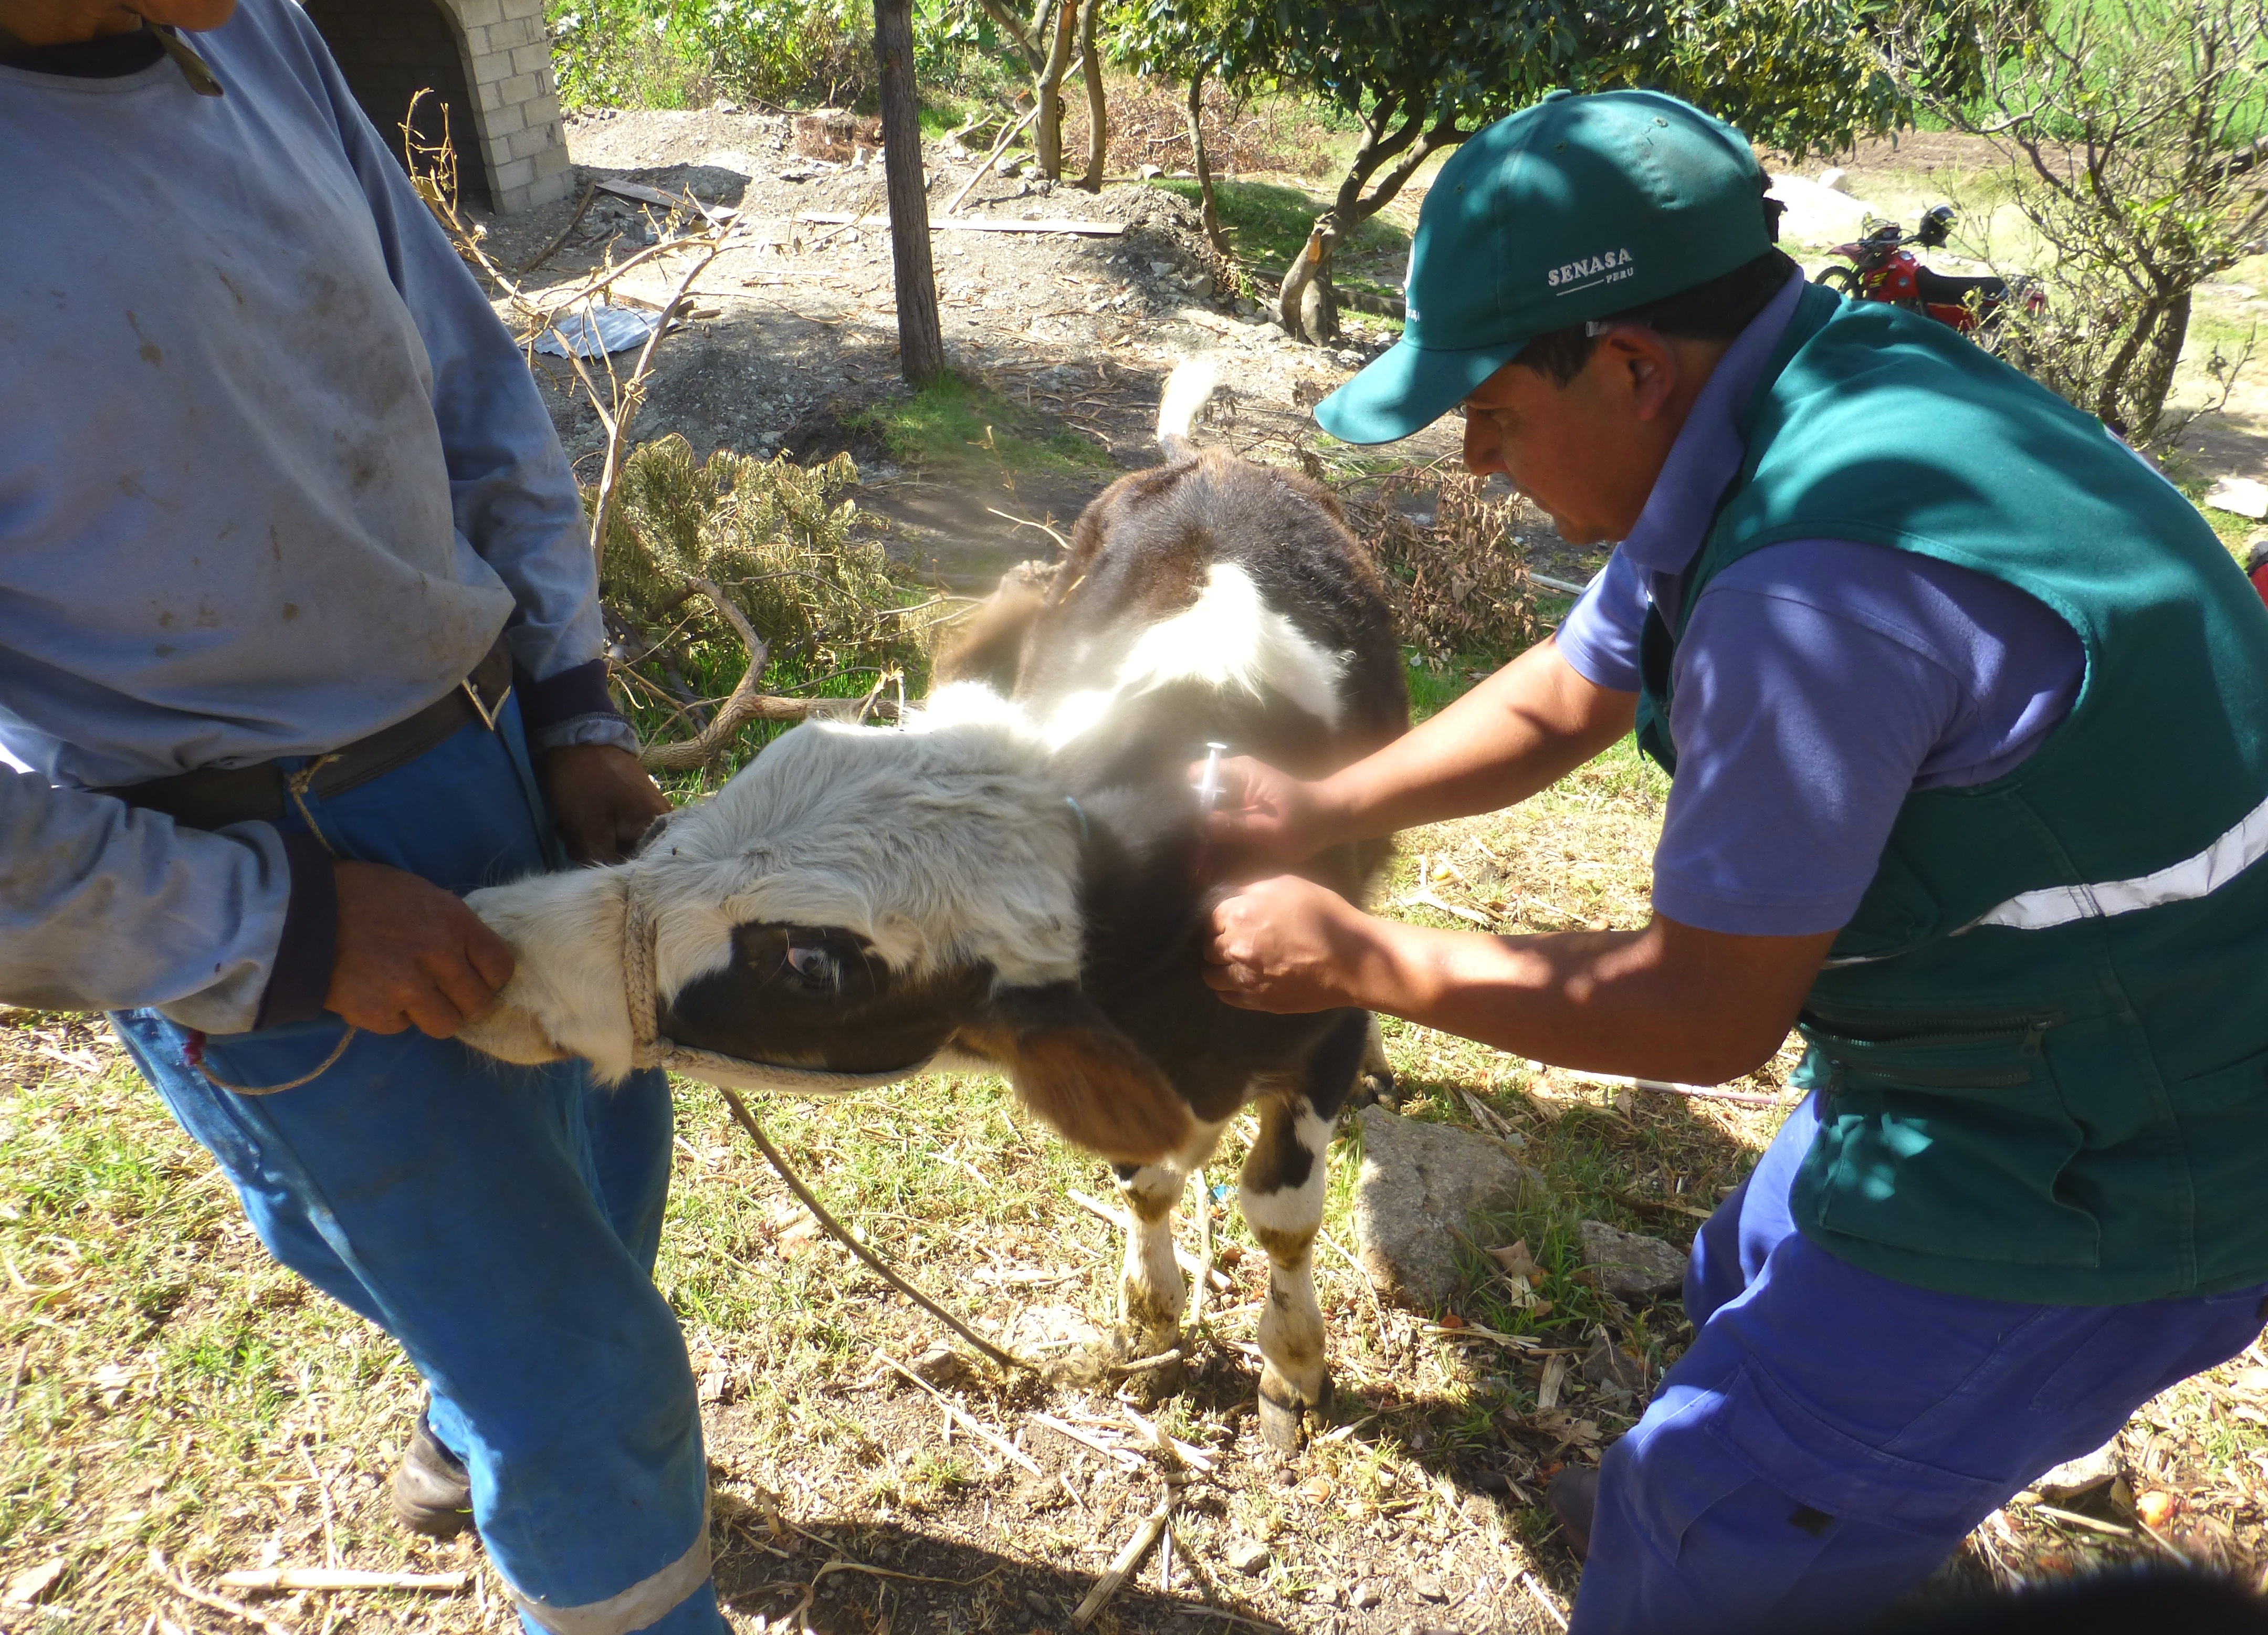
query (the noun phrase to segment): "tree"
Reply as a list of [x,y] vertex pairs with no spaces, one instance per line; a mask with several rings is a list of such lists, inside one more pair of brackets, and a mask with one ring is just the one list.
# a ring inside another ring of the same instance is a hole
[[[1800,151],[1840,145],[1859,131],[1885,129],[1903,117],[1907,105],[1869,38],[1890,0],[1618,0],[1603,5],[1536,0],[1152,0],[1130,33],[1134,56],[1183,75],[1207,70],[1229,80],[1263,76],[1327,97],[1359,122],[1356,151],[1329,206],[1321,213],[1278,295],[1278,316],[1292,334],[1319,342],[1336,336],[1336,306],[1329,275],[1336,247],[1395,196],[1428,158],[1550,90],[1649,85],[1675,92],[1739,124],[1754,138]],[[1935,15],[1949,0],[1909,0]]]
[[902,376],[917,387],[929,384],[944,372],[944,359],[935,287],[913,68],[911,0],[875,0],[876,49],[879,68],[884,166],[893,243],[894,274]]
[[1043,177],[1060,179],[1063,168],[1063,85],[1077,53],[1082,66],[1082,77],[1089,114],[1089,154],[1082,186],[1099,191],[1103,172],[1107,128],[1104,86],[1094,41],[1100,0],[1036,0],[1028,18],[1020,17],[1007,0],[976,0],[984,17],[996,26],[1032,77],[1036,111],[1032,128],[1035,165]]
[[[2007,181],[2014,204],[2051,258],[2038,269],[2050,298],[2044,314],[2015,320],[2026,367],[2051,387],[2140,444],[2169,442],[2182,426],[2164,410],[2198,284],[2248,253],[2244,246],[2268,224],[2268,195],[2257,180],[2268,165],[2268,17],[2257,0],[2108,0],[2055,8],[2046,18],[2021,0],[1983,0],[1977,94],[1949,97],[1922,83],[1925,43],[1901,33],[1895,56],[1922,102],[1958,129],[1989,137],[2007,160]],[[2225,394],[2236,368],[2215,357]]]

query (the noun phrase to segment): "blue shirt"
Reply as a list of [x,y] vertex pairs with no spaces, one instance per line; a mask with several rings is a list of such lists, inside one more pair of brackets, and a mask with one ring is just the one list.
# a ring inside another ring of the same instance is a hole
[[[2042,602],[1992,577],[1887,547],[1839,540],[1803,540],[1767,546],[1743,557],[1705,585],[1672,661],[1672,734],[1678,766],[1655,858],[1653,906],[1677,922],[1730,933],[1793,936],[1837,930],[1849,919],[1871,880],[1900,806],[1913,790],[1981,784],[2014,770],[2067,715],[2084,672],[2084,650],[2075,632]],[[1691,562],[1744,455],[1738,423],[1802,291],[1798,276],[1732,344],[1703,388],[1633,530],[1568,615],[1556,638],[1565,659],[1594,685],[1631,692],[1638,689],[1638,643],[1648,607],[1658,599],[1674,626],[1676,581]]]
[[335,748],[416,712],[454,687],[505,628],[539,743],[635,740],[606,701],[594,568],[577,488],[528,372],[482,293],[357,106],[305,13],[284,0],[243,0],[229,24],[195,40],[227,90],[224,99],[195,97],[168,59],[118,77],[77,77],[0,66],[0,168],[11,192],[11,226],[0,235],[0,749],[27,772],[0,771],[0,1001],[68,1009],[156,1005],[188,1026],[231,1032],[254,1024],[295,896],[290,853],[268,824],[195,832],[85,790]]

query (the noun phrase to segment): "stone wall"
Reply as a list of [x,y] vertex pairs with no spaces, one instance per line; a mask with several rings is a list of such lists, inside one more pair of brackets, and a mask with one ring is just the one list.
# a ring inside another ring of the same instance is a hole
[[541,0],[302,0],[308,13],[324,36],[363,108],[398,157],[401,122],[416,90],[432,90],[417,123],[422,139],[434,141],[442,129],[438,103],[446,104],[448,129],[459,156],[460,189],[470,198],[504,214],[549,202],[571,192],[573,183],[551,70]]

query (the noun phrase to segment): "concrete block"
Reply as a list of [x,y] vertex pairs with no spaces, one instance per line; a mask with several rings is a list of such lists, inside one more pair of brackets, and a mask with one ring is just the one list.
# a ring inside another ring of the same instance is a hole
[[547,70],[549,65],[549,48],[548,43],[539,42],[516,48],[511,55],[515,72],[538,76]]
[[483,136],[491,144],[500,143],[526,128],[527,124],[528,104],[513,104],[485,112],[480,122]]
[[[483,86],[505,81],[513,77],[509,52],[487,52],[473,58],[470,65],[472,79]],[[511,95],[507,99],[519,100],[519,97]]]
[[540,14],[530,14],[509,18],[488,27],[488,38],[490,49],[507,49],[534,43],[548,43],[548,38]]
[[536,180],[538,175],[535,161],[533,157],[519,157],[499,165],[495,169],[491,180],[492,190],[500,195],[512,189],[521,188]]
[[522,73],[501,82],[500,92],[504,102],[508,105],[525,102],[540,94],[542,88],[535,75]]
[[547,129],[540,126],[519,129],[499,138],[492,135],[491,143],[512,158],[531,158],[556,145]]
[[468,33],[477,27],[483,27],[503,20],[505,14],[504,0],[444,0],[444,4],[455,12],[460,25]]

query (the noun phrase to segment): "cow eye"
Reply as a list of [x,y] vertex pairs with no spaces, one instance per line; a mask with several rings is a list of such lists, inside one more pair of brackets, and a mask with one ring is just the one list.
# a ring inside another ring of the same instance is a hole
[[813,987],[836,990],[840,988],[840,968],[835,956],[825,948],[817,946],[792,946],[787,951],[785,962],[807,984]]

